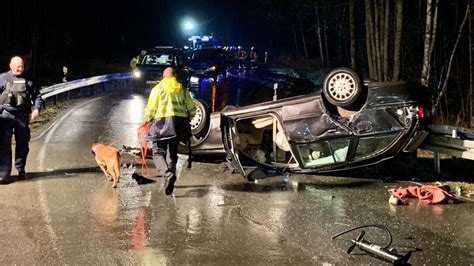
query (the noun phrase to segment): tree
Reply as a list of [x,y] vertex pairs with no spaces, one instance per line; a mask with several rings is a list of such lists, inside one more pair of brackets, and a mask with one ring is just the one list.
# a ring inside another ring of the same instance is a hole
[[436,34],[437,16],[438,4],[438,0],[434,0],[434,5],[432,0],[427,0],[426,9],[426,14],[424,48],[423,67],[421,75],[421,85],[427,86],[429,82],[430,77],[431,61],[431,57],[435,41]]
[[321,31],[319,15],[318,8],[315,2],[314,6],[316,19],[315,30],[316,28],[316,35],[318,39],[319,53],[321,62],[321,66],[324,66],[325,64],[323,50],[321,35]]
[[356,44],[355,30],[354,7],[354,1],[356,0],[349,0],[349,18],[350,38],[350,51],[351,63],[351,67],[352,69],[356,69],[356,48],[355,50]]
[[457,36],[456,41],[450,55],[447,71],[444,80],[442,87],[437,97],[433,106],[433,114],[436,114],[440,100],[444,93],[446,92],[448,81],[450,77],[453,61],[459,42],[461,38],[463,29],[469,15],[470,6],[471,5],[467,4],[465,15],[459,29]]
[[378,79],[376,68],[375,60],[375,45],[373,29],[374,27],[372,17],[372,0],[365,0],[365,8],[366,18],[365,22],[366,30],[366,39],[367,55],[367,59],[369,71],[369,76],[372,78]]
[[403,17],[403,0],[396,0],[396,20],[394,44],[393,66],[393,80],[397,80],[399,79],[400,69],[400,55],[401,45]]
[[470,13],[469,34],[469,53],[470,61],[469,59],[470,64],[469,68],[470,70],[470,74],[469,76],[470,80],[468,96],[468,113],[471,119],[469,121],[469,126],[472,127],[474,123],[473,122],[474,113],[473,112],[473,98],[474,76],[473,78],[474,72],[474,41],[473,43],[474,34],[473,30],[474,26],[474,0],[470,0]]

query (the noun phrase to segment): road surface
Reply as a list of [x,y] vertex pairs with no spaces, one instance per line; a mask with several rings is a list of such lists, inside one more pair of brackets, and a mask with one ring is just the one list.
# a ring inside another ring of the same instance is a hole
[[[256,184],[250,183],[237,174],[224,173],[216,163],[194,162],[191,169],[186,168],[184,159],[180,161],[178,179],[173,196],[164,196],[163,179],[154,176],[155,170],[149,160],[150,177],[133,179],[130,165],[135,161],[129,156],[124,156],[122,178],[117,189],[113,189],[96,165],[89,148],[96,139],[107,144],[118,140],[117,145],[135,145],[137,128],[142,120],[146,96],[131,92],[126,94],[109,95],[87,100],[65,112],[53,123],[35,131],[27,167],[28,180],[0,186],[0,263],[33,265],[70,264],[126,265],[235,264],[378,264],[385,262],[367,255],[356,248],[351,256],[345,252],[360,230],[332,240],[333,235],[356,226],[375,224],[387,227],[393,235],[392,246],[400,253],[413,252],[409,262],[414,265],[458,264],[467,265],[474,263],[474,206],[471,202],[441,205],[420,205],[413,201],[407,206],[395,206],[388,204],[388,187],[409,185],[406,183],[384,183],[377,179],[361,179],[346,177],[299,175],[266,179]],[[389,240],[383,231],[367,228],[365,239],[383,246]],[[142,174],[139,164],[135,172]]]

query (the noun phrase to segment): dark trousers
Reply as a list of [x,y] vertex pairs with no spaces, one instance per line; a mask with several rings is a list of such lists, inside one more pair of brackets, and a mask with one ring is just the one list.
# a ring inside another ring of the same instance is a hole
[[[153,159],[155,166],[160,172],[165,177],[170,177],[175,175],[176,170],[176,166],[178,158],[178,148],[179,142],[177,137],[173,137],[173,138],[154,141],[152,145]],[[169,162],[167,159],[167,152],[169,149]]]
[[239,68],[245,69],[246,65],[245,67],[245,59],[240,59],[238,60],[239,62]]
[[29,150],[30,130],[28,123],[28,114],[21,114],[14,116],[5,111],[4,110],[0,116],[0,179],[9,178],[11,174],[12,164],[12,138],[14,135],[16,144],[15,149],[15,166],[18,171],[24,171]]
[[252,69],[257,67],[257,63],[256,60],[252,60],[251,63],[251,67]]

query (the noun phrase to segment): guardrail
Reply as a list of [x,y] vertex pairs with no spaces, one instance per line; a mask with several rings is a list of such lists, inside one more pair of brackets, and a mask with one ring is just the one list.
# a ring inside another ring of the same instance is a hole
[[440,173],[440,153],[459,158],[474,160],[474,130],[470,129],[445,125],[429,125],[430,133],[422,148],[435,152],[434,161],[435,159],[434,165],[436,173]]
[[52,99],[54,103],[60,98],[57,98],[65,95],[66,100],[70,98],[71,94],[75,92],[75,97],[80,97],[85,95],[89,96],[100,90],[102,92],[113,91],[131,87],[131,73],[118,73],[114,74],[104,75],[81,79],[53,85],[42,89],[40,91],[45,104]]

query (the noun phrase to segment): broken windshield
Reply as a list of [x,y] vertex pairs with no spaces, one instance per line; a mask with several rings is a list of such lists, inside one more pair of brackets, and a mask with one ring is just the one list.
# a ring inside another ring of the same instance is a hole
[[317,167],[330,164],[337,163],[345,162],[348,151],[349,145],[349,139],[338,139],[340,140],[325,141],[302,144],[297,145],[298,154],[302,162],[304,167],[311,168]]

